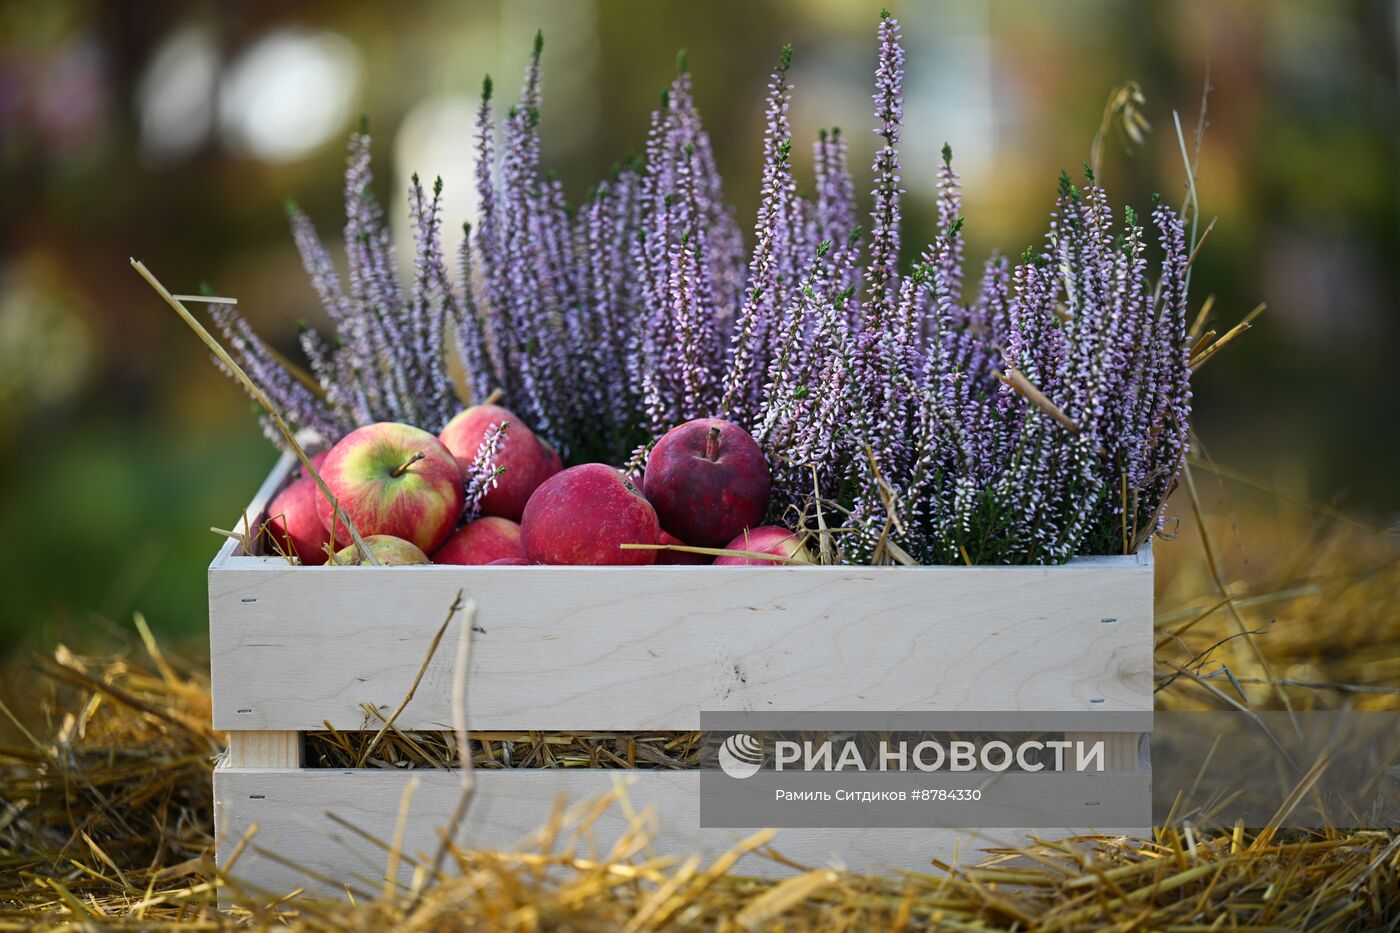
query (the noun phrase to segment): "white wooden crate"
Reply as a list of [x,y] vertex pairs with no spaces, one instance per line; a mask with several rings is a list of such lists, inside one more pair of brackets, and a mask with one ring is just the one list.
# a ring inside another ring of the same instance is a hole
[[[392,838],[402,792],[412,777],[419,779],[407,826],[405,852],[432,852],[460,786],[451,772],[303,769],[300,732],[362,729],[366,702],[388,713],[404,696],[458,590],[478,606],[468,681],[468,723],[473,730],[687,730],[700,728],[700,710],[1148,712],[1152,709],[1152,559],[1149,547],[1135,556],[1080,558],[1060,567],[320,567],[293,567],[279,557],[237,556],[229,540],[209,567],[213,726],[230,733],[230,751],[215,772],[217,854],[222,861],[254,822],[257,848],[240,856],[237,875],[271,891],[333,882],[372,892],[383,884],[384,852],[326,815],[332,813],[380,839]],[[544,822],[559,795],[577,801],[626,783],[632,809],[655,808],[661,826],[656,851],[718,853],[744,833],[698,827],[698,772],[560,769],[478,772],[478,790],[460,840],[476,848],[513,848]],[[1024,840],[1024,830],[790,830],[780,832],[776,845],[787,857],[810,864],[926,869],[931,859]],[[1040,833],[1144,831],[1150,819],[1150,773],[1135,733],[1106,733],[1109,770],[1101,777],[1142,799],[1142,819],[1133,827],[1039,827]],[[440,649],[396,725],[405,729],[451,729],[452,650]],[[285,457],[265,482],[244,518],[253,529],[293,467]],[[618,810],[597,825],[600,841],[624,819]],[[302,876],[285,859],[314,871]]]

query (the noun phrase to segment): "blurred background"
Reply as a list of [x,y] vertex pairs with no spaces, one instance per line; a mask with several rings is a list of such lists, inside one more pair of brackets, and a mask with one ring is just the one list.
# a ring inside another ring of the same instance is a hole
[[[296,322],[321,316],[285,226],[283,201],[295,198],[332,242],[339,227],[344,140],[363,113],[374,135],[379,191],[403,229],[408,175],[445,178],[451,231],[472,215],[470,123],[483,74],[494,75],[501,99],[512,100],[536,27],[545,31],[544,155],[575,197],[643,139],[648,117],[685,47],[730,197],[747,227],[757,199],[765,79],[784,42],[793,43],[798,172],[809,170],[804,140],[831,124],[847,131],[859,189],[868,189],[870,94],[879,4],[832,0],[689,4],[598,0],[416,3],[410,7],[322,2],[93,2],[0,3],[0,523],[7,545],[0,566],[0,655],[121,625],[139,608],[158,632],[198,647],[205,636],[205,567],[221,541],[208,528],[231,525],[275,459],[240,390],[216,372],[195,338],[127,266],[138,256],[174,291],[230,294],[276,347],[296,358]],[[1198,435],[1214,459],[1284,489],[1384,523],[1395,518],[1400,434],[1391,421],[1391,363],[1400,337],[1400,3],[1245,0],[1135,3],[892,3],[909,49],[905,137],[906,247],[917,250],[931,227],[933,177],[945,139],[964,181],[970,259],[997,246],[1015,255],[1042,235],[1060,169],[1080,170],[1113,88],[1136,79],[1151,129],[1140,147],[1109,134],[1100,173],[1114,199],[1146,209],[1153,191],[1179,203],[1185,182],[1172,111],[1191,135],[1209,66],[1211,87],[1199,187],[1204,218],[1220,217],[1194,269],[1192,309],[1214,294],[1214,324],[1224,331],[1261,301],[1270,306],[1254,327],[1202,370],[1195,387]]]

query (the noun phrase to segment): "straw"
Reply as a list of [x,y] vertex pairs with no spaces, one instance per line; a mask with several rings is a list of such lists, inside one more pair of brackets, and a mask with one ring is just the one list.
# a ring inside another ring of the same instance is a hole
[[253,397],[260,407],[270,416],[289,447],[299,459],[303,470],[314,479],[322,493],[331,504],[336,520],[344,524],[365,563],[378,566],[380,562],[368,547],[348,515],[330,490],[281,415],[265,394],[214,337],[194,316],[176,296],[172,295],[140,261],[132,258],[130,264],[174,310]]
[[1043,411],[1068,430],[1078,435],[1080,427],[1035,386],[1015,367],[1008,363],[1005,372],[994,371],[993,375],[1000,381],[1007,385]]

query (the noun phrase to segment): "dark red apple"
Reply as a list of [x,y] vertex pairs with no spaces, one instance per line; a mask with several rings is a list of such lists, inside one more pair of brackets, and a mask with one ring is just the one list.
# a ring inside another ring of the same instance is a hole
[[644,492],[665,528],[678,538],[693,546],[722,547],[746,528],[757,527],[764,519],[769,503],[771,479],[768,465],[756,441],[739,424],[719,419],[695,419],[670,430],[655,446],[648,457],[644,477]]
[[486,566],[530,566],[531,562],[523,558],[508,557],[490,561]]
[[[386,422],[360,427],[341,439],[330,451],[319,472],[361,535],[389,535],[409,541],[425,552],[433,552],[453,533],[466,505],[463,474],[452,454],[432,434],[410,425]],[[332,528],[332,510],[330,502],[318,496],[318,512],[326,529]],[[342,547],[351,543],[347,529],[336,528],[336,545]]]
[[531,495],[542,482],[562,469],[562,461],[552,447],[538,438],[516,415],[501,405],[473,405],[456,415],[441,431],[440,440],[455,457],[464,473],[469,470],[478,453],[485,434],[494,426],[509,422],[497,451],[496,465],[504,470],[496,479],[496,485],[484,495],[480,504],[481,515],[503,517],[518,522]]
[[649,549],[623,549],[618,546],[625,543],[659,544],[660,530],[655,511],[630,480],[615,468],[595,462],[566,469],[544,481],[530,498],[520,524],[527,559],[547,564],[638,565],[654,563],[656,551]]
[[[804,563],[812,563],[810,555],[799,537],[787,528],[776,526],[762,526],[742,533],[725,545],[725,549],[770,554]],[[730,556],[718,556],[714,562],[715,566],[755,565],[783,565],[786,561]]]
[[520,526],[515,522],[496,516],[486,516],[471,522],[456,531],[449,540],[430,556],[434,564],[477,565],[489,564],[504,558],[524,558],[525,554],[521,539]]

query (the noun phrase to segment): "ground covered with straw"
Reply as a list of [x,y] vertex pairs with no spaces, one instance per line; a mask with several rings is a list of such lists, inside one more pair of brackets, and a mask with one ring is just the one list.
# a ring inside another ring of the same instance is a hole
[[[1149,838],[1046,840],[1023,849],[968,852],[958,867],[930,862],[925,872],[864,876],[822,866],[795,866],[778,881],[751,878],[756,859],[782,858],[783,833],[760,832],[727,856],[705,863],[683,852],[651,854],[646,821],[597,852],[579,842],[587,814],[554,825],[551,845],[529,853],[492,853],[452,847],[436,875],[423,869],[407,888],[388,887],[374,900],[250,892],[213,865],[211,772],[222,738],[209,727],[208,682],[203,666],[166,656],[139,619],[129,645],[114,655],[84,656],[61,646],[12,671],[0,698],[0,929],[200,928],[271,924],[311,929],[1004,929],[1400,929],[1400,835],[1385,830],[1299,832],[1233,827],[1166,826]],[[1176,541],[1158,541],[1158,708],[1400,709],[1400,546],[1394,533],[1244,477],[1223,476],[1201,461],[1174,499]],[[691,735],[523,734],[479,735],[478,765],[683,767],[695,757]],[[451,759],[450,735],[389,733],[371,750],[362,734],[322,733],[307,748],[330,764],[401,767]],[[237,908],[219,911],[220,894]]]

